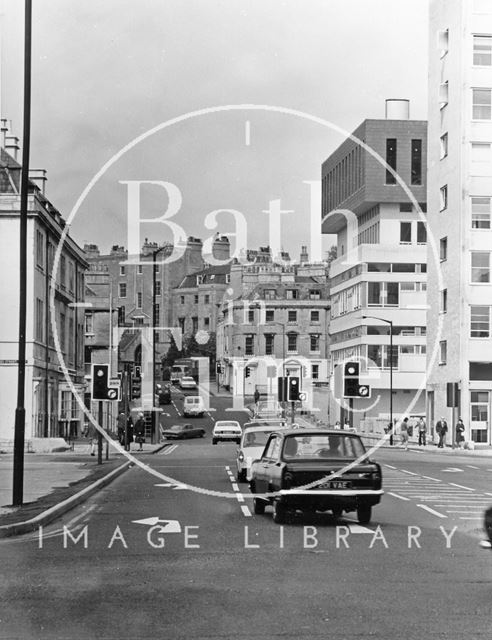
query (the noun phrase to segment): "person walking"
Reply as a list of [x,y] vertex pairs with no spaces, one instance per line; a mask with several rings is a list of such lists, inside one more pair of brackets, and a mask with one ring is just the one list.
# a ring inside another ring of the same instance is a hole
[[135,423],[134,428],[135,442],[140,445],[138,451],[143,451],[143,446],[142,446],[145,441],[145,426],[144,415],[141,411],[138,415],[138,419]]
[[401,443],[405,450],[408,450],[408,441],[409,435],[408,431],[409,427],[408,422],[408,417],[405,417],[401,423],[400,428]]
[[258,389],[259,388],[255,388],[254,397],[254,402],[257,407],[258,405],[258,403],[260,399],[260,393]]
[[120,445],[124,446],[125,440],[125,433],[127,421],[127,417],[125,412],[121,411],[118,417],[117,422],[117,433],[118,441]]
[[461,417],[460,416],[456,425],[456,443],[458,447],[459,448],[463,448],[465,439],[464,432],[465,434],[465,427],[463,421]]
[[436,432],[439,436],[438,448],[444,448],[446,441],[446,435],[448,431],[448,426],[446,420],[442,417],[436,424]]
[[86,436],[89,439],[90,453],[91,456],[95,456],[95,452],[98,440],[98,432],[95,426],[90,422],[87,429]]
[[419,420],[417,427],[418,429],[418,445],[421,446],[426,446],[426,432],[427,432],[425,420],[422,416]]
[[124,442],[124,447],[126,451],[130,451],[130,446],[133,441],[133,420],[130,414],[127,419],[125,427]]

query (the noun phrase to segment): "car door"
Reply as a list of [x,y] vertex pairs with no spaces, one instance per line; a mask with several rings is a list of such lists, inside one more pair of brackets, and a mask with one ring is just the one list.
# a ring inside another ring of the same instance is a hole
[[279,449],[280,449],[278,436],[272,435],[266,446],[263,456],[256,466],[256,479],[255,483],[257,492],[268,492],[269,490],[271,471],[272,465],[276,462],[275,457],[275,453],[277,450],[277,458]]

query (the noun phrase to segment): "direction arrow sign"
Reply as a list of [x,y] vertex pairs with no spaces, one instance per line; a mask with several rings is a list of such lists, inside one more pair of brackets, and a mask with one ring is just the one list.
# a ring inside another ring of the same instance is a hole
[[165,520],[158,517],[151,517],[149,518],[132,521],[133,523],[146,525],[151,526],[161,525],[161,533],[181,533],[181,526],[179,521],[173,520]]

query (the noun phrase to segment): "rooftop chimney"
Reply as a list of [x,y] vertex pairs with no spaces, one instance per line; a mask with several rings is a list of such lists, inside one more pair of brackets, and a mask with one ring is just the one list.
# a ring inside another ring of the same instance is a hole
[[391,120],[408,120],[409,118],[410,101],[407,99],[387,99],[385,102],[385,118]]
[[45,187],[47,179],[47,173],[45,169],[29,169],[29,178],[40,190],[43,195],[45,194]]
[[17,157],[20,147],[19,142],[19,138],[15,136],[6,136],[5,141],[5,148],[13,157],[17,162]]

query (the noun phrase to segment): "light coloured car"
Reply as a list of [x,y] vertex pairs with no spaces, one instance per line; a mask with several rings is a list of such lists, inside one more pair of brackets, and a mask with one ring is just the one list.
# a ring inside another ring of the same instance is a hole
[[190,390],[191,389],[197,389],[197,385],[196,382],[193,377],[189,376],[184,376],[180,379],[179,383],[179,387],[182,389]]
[[256,423],[245,423],[243,433],[237,453],[236,459],[237,473],[237,480],[240,482],[250,481],[251,477],[252,464],[254,460],[260,459],[269,436],[272,432],[280,430],[287,427],[286,421],[275,421],[275,424],[264,424],[260,426],[248,426]]
[[225,420],[223,421],[217,421],[214,426],[212,434],[212,444],[215,445],[220,441],[233,442],[240,443],[242,432],[241,426],[239,422],[231,420]]
[[205,406],[203,400],[200,396],[188,396],[184,398],[183,407],[183,417],[194,416],[203,417],[205,409]]

